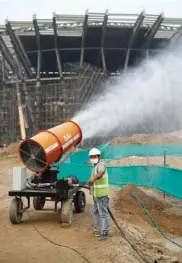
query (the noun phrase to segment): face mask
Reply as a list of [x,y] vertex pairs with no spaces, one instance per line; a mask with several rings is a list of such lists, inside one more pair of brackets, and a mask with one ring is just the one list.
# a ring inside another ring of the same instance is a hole
[[93,158],[95,159],[90,159],[90,160],[93,165],[98,163],[99,159],[97,158]]

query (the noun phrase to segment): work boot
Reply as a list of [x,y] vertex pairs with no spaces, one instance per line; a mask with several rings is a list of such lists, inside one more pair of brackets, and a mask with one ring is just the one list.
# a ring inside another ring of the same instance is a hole
[[104,233],[100,235],[99,240],[99,241],[103,241],[108,239],[108,233]]
[[98,230],[94,230],[93,233],[94,236],[99,237],[100,237],[100,232]]

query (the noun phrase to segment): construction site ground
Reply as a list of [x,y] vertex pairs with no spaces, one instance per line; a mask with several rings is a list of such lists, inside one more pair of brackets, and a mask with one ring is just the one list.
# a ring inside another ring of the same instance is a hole
[[[92,235],[92,212],[91,208],[92,200],[91,196],[86,192],[87,200],[87,204],[85,212],[81,214],[74,214],[72,227],[61,226],[59,214],[53,212],[54,203],[47,202],[44,211],[34,211],[31,201],[31,209],[24,214],[22,223],[18,225],[12,225],[9,220],[9,210],[10,202],[12,198],[8,196],[8,192],[11,187],[11,168],[15,166],[20,166],[21,164],[17,157],[12,152],[7,154],[2,154],[0,158],[0,231],[1,235],[0,240],[0,263],[48,262],[55,263],[59,262],[64,263],[74,262],[77,263],[87,262],[83,257],[68,248],[64,248],[51,243],[40,235],[41,234],[58,244],[71,247],[80,252],[91,263],[96,263],[100,262],[109,263],[138,263],[143,261],[131,247],[120,235],[115,225],[111,222],[111,229],[110,238],[106,241],[100,241]],[[150,262],[178,262],[182,262],[182,249],[173,244],[162,236],[153,225],[142,209],[136,201],[132,199],[131,193],[135,192],[144,203],[155,220],[168,236],[181,245],[182,245],[182,201],[166,195],[164,200],[163,194],[155,189],[141,188],[137,188],[133,185],[129,185],[122,188],[123,189],[111,187],[110,192],[110,200],[111,208],[119,224],[124,230],[127,237],[143,255]]]

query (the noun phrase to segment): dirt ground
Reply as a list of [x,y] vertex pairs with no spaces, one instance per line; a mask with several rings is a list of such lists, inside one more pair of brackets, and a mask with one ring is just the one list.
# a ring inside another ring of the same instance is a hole
[[154,165],[163,166],[165,162],[165,165],[175,168],[182,169],[182,157],[180,156],[181,157],[166,156],[166,160],[164,161],[164,157],[156,157],[136,156],[129,156],[131,157],[126,157],[121,159],[108,161],[107,164],[107,166],[128,166],[133,165],[131,166],[140,165],[150,165],[150,166]]
[[[89,262],[94,263],[102,262],[107,263],[136,263],[143,262],[133,249],[130,246],[119,234],[114,224],[111,221],[111,235],[108,241],[100,242],[96,238],[92,236],[92,230],[91,197],[87,193],[87,204],[86,211],[82,214],[74,214],[73,224],[71,228],[66,228],[60,225],[59,220],[59,214],[53,213],[53,203],[46,204],[45,210],[40,212],[34,211],[31,203],[31,208],[28,213],[24,213],[23,222],[19,225],[12,225],[9,221],[9,207],[11,198],[7,194],[11,186],[11,167],[21,165],[20,161],[15,157],[7,158],[0,160],[0,231],[1,235],[0,242],[0,263],[9,263],[13,262],[17,263],[42,262],[54,262],[52,263],[63,262],[68,263],[73,261],[77,263],[87,262],[84,258],[68,248],[63,248],[52,244],[41,236],[40,233],[58,244],[69,246],[78,250]],[[120,225],[124,230],[127,237],[142,253],[151,262],[169,262],[177,256],[180,263],[182,258],[182,251],[159,234],[148,219],[139,205],[132,199],[130,195],[133,189],[138,193],[145,203],[151,213],[167,234],[181,244],[182,236],[182,226],[181,222],[182,218],[182,202],[173,198],[167,196],[164,203],[162,193],[149,189],[137,189],[132,186],[128,186],[122,189],[116,188],[111,188],[110,195],[111,207]]]
[[182,145],[182,132],[173,132],[175,133],[155,135],[147,134],[134,134],[133,136],[129,137],[118,137],[114,138],[109,142],[113,145],[132,145],[136,144],[147,145]]

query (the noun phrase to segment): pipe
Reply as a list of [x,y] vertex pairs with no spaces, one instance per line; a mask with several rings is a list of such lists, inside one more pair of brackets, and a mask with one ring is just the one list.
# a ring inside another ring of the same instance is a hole
[[53,183],[33,183],[31,182],[31,178],[35,176],[31,176],[27,178],[26,184],[26,188],[31,189],[40,188],[49,187],[53,186],[54,188],[56,184],[55,182]]

